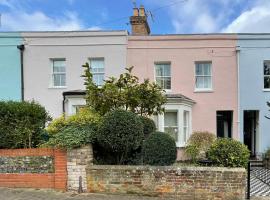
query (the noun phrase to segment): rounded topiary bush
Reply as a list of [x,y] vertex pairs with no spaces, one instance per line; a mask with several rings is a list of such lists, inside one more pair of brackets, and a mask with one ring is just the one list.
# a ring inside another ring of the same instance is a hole
[[226,138],[219,138],[212,144],[209,150],[207,155],[208,157],[215,165],[223,167],[247,167],[250,155],[250,151],[248,150],[247,146],[238,141],[232,139]]
[[147,117],[143,116],[139,116],[141,121],[143,124],[143,128],[144,136],[145,138],[149,136],[152,133],[156,131],[156,127],[155,122],[151,119]]
[[116,159],[116,164],[122,164],[128,157],[130,152],[137,149],[142,145],[143,137],[143,125],[139,117],[135,114],[131,112],[122,110],[116,110],[107,114],[101,122],[97,136],[98,143],[104,148],[114,154]]
[[210,147],[216,139],[216,136],[212,133],[205,131],[199,131],[193,133],[188,140],[187,147],[186,145],[185,151],[186,155],[193,161],[191,162],[196,162],[200,159],[205,159],[206,157],[206,153],[209,149]]
[[170,165],[174,163],[176,159],[176,152],[177,152],[176,148],[176,144],[173,138],[171,137],[167,134],[160,132],[155,132],[150,135],[144,142],[142,149],[143,159],[145,164],[154,165],[159,165],[161,166]]

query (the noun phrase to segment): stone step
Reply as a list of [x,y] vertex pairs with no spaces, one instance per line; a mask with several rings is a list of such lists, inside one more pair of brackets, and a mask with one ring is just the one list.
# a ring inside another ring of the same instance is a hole
[[250,166],[253,167],[263,167],[263,160],[250,160]]

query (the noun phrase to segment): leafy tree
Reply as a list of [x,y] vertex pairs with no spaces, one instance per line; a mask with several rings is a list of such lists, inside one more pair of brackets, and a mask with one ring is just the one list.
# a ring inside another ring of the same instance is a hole
[[84,77],[86,89],[86,97],[87,105],[99,114],[103,115],[113,110],[119,109],[119,108],[133,112],[140,115],[148,115],[159,114],[165,111],[162,105],[166,103],[166,98],[162,89],[156,84],[151,82],[147,79],[140,83],[138,77],[132,75],[132,71],[133,67],[129,68],[126,68],[127,72],[120,75],[119,79],[112,77],[105,81],[104,85],[100,87],[96,85],[93,81],[93,76],[90,71],[90,67],[88,63],[82,66],[85,68],[83,77]]

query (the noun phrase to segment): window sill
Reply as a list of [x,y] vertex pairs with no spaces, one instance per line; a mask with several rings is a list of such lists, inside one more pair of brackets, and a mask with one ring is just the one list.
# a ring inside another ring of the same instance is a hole
[[66,86],[52,86],[47,89],[66,89],[68,87]]
[[185,148],[186,146],[186,144],[177,144],[176,142],[176,147],[179,148]]
[[270,89],[263,89],[263,92],[270,92]]
[[195,88],[194,93],[212,93],[215,91],[212,89],[196,89]]
[[171,93],[172,92],[171,88],[170,90],[168,89],[164,89],[165,93]]

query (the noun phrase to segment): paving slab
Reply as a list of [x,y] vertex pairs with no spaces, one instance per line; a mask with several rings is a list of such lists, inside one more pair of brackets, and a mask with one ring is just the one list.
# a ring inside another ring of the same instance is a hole
[[92,194],[80,194],[69,192],[58,192],[53,190],[49,190],[27,189],[22,189],[4,188],[0,188],[0,200],[143,200],[159,200],[163,198],[152,197],[148,197],[131,195],[112,195]]

